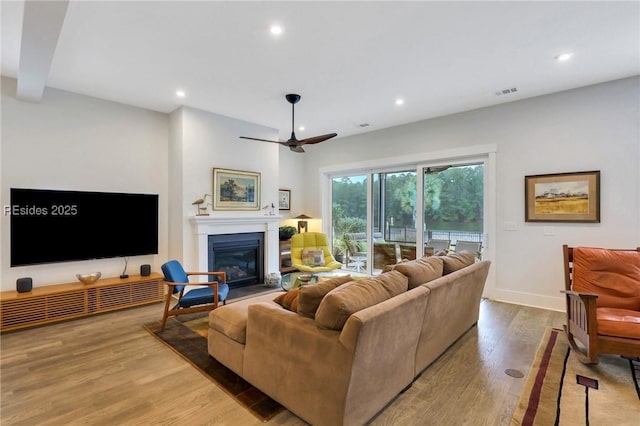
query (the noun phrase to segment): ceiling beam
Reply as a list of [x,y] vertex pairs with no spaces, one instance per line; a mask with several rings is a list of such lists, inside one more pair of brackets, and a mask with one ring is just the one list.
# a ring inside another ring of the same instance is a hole
[[39,103],[42,99],[49,72],[69,2],[68,0],[54,1],[38,1],[26,0],[24,7],[24,13],[18,73],[17,92],[18,99]]

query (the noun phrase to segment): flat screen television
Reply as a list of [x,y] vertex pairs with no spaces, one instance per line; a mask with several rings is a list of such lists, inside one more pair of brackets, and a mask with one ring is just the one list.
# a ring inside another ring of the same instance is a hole
[[10,254],[12,267],[38,264],[154,254],[158,254],[158,194],[126,193],[10,188],[10,205],[5,207],[5,214],[10,214]]

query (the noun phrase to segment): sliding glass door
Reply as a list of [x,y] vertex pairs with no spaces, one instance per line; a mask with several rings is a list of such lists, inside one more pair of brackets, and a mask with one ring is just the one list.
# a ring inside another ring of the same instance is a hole
[[474,162],[442,165],[436,163],[416,165],[411,168],[387,171],[373,170],[366,173],[357,173],[331,177],[331,231],[334,254],[346,270],[379,274],[386,265],[391,265],[405,259],[410,260],[427,255],[449,253],[463,248],[477,252],[480,258],[484,241],[485,177],[485,159]]
[[350,175],[332,178],[331,186],[332,200],[332,244],[334,256],[340,262],[344,264],[343,268],[362,272],[366,271],[367,251],[367,207],[368,175]]
[[387,264],[393,264],[403,258],[415,259],[415,252],[417,217],[417,186],[415,170],[373,173],[372,207],[373,213],[372,233],[374,238],[372,242],[373,254],[373,272],[380,272]]
[[444,251],[450,252],[458,250],[463,247],[467,248],[477,246],[480,253],[484,232],[483,224],[484,218],[484,163],[423,167],[423,221],[425,254],[437,254]]

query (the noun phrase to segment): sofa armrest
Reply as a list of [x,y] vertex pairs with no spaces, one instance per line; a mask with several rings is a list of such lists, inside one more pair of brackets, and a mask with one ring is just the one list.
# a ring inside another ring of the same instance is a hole
[[350,351],[338,341],[340,331],[318,329],[313,319],[304,317],[277,306],[261,303],[249,305],[243,373],[245,379],[309,423],[316,425],[342,424],[344,401],[348,387],[352,355]]
[[406,292],[378,304],[362,310],[351,315],[345,324],[340,336],[340,341],[354,352],[346,403],[344,424],[363,424],[372,417],[413,381],[415,369],[415,357],[430,290],[423,286]]

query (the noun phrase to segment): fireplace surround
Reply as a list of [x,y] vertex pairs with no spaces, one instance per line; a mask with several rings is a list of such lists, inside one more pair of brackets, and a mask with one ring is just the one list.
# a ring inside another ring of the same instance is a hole
[[209,256],[209,236],[213,235],[259,233],[263,234],[263,267],[261,281],[266,273],[279,271],[279,246],[278,227],[282,216],[278,215],[273,216],[257,215],[211,216],[194,216],[189,219],[196,236],[196,266],[198,271],[210,271]]

